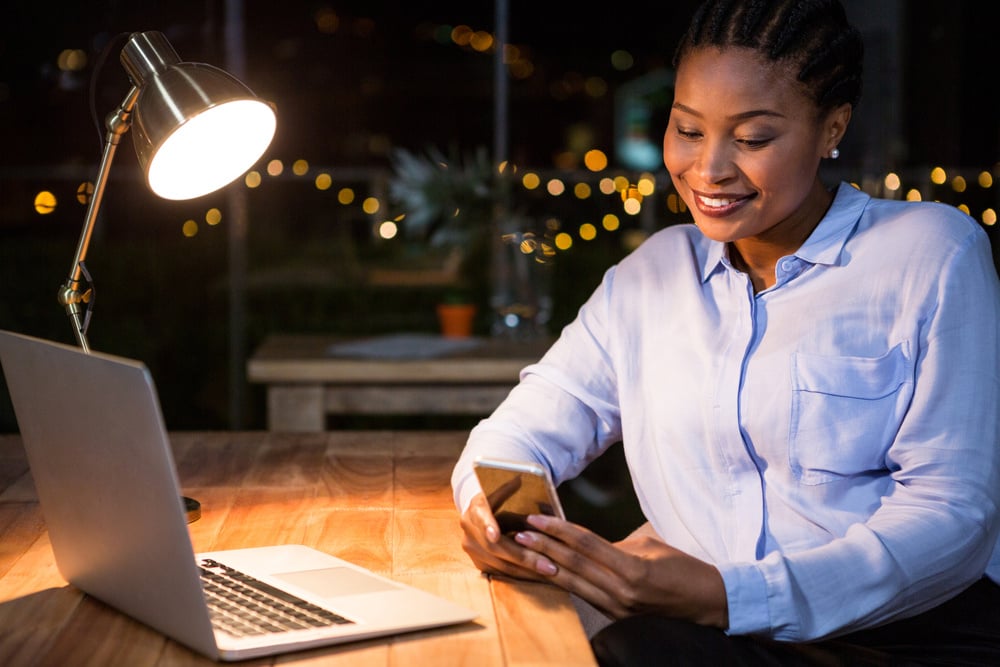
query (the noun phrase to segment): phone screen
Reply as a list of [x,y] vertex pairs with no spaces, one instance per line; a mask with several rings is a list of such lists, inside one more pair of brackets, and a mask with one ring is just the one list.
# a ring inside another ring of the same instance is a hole
[[526,523],[526,517],[530,514],[544,514],[565,518],[554,486],[542,467],[533,464],[493,461],[476,461],[475,471],[502,533],[514,532],[530,528]]

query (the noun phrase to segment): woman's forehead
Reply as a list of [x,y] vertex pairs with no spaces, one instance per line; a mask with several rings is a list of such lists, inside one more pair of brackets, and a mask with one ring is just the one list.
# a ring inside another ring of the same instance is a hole
[[766,102],[785,104],[811,103],[806,86],[798,81],[794,64],[787,61],[770,61],[752,49],[740,47],[725,47],[705,46],[690,50],[679,64],[676,77],[675,96],[678,102],[704,100],[730,103],[738,99],[744,99],[749,104],[758,104]]

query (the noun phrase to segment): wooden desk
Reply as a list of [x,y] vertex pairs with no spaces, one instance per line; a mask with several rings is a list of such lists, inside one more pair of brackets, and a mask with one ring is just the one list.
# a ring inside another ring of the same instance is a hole
[[330,353],[331,344],[346,342],[329,336],[279,335],[267,338],[246,363],[249,382],[267,385],[267,429],[274,431],[321,431],[326,428],[326,415],[405,415],[436,414],[488,416],[517,382],[520,369],[538,360],[552,341],[517,342],[485,339],[473,349],[427,358],[400,359],[335,356]]
[[[254,665],[447,666],[562,665],[577,667],[595,664],[586,638],[567,595],[551,585],[486,578],[474,568],[460,546],[460,530],[449,487],[449,474],[466,436],[459,432],[388,432],[371,431],[315,434],[231,433],[183,433],[171,435],[183,492],[203,502],[203,517],[189,526],[197,552],[300,541],[477,610],[481,617],[474,623],[250,661]],[[0,436],[0,664],[10,667],[25,665],[124,666],[216,664],[70,587],[58,573],[18,436]]]

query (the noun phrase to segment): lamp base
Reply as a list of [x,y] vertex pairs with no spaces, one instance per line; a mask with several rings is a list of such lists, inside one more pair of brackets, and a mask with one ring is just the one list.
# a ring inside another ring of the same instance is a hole
[[187,519],[187,523],[191,523],[201,518],[201,503],[195,499],[184,496],[182,497]]

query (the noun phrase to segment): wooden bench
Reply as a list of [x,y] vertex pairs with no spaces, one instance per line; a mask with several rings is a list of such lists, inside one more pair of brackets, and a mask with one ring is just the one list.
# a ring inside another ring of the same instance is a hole
[[[444,339],[434,336],[404,334],[356,340],[314,335],[274,335],[267,338],[247,361],[248,382],[267,385],[267,429],[274,431],[324,431],[328,415],[441,415],[486,416],[498,405],[517,382],[520,370],[540,358],[552,341],[547,339],[527,342],[492,339]],[[412,348],[413,354],[406,354],[406,345]]]

